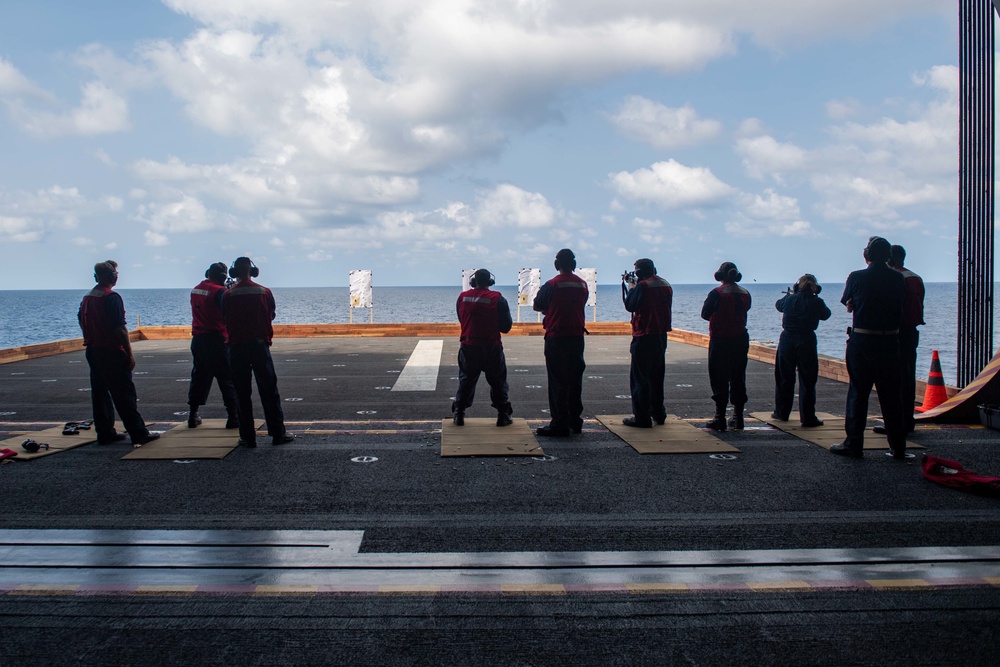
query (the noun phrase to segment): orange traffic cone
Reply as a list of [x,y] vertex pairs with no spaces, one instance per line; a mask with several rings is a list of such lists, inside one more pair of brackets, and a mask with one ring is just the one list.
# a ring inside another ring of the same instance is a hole
[[915,412],[923,412],[933,409],[948,399],[947,393],[944,382],[937,350],[933,350],[932,355],[931,365],[924,396],[921,406],[915,408]]

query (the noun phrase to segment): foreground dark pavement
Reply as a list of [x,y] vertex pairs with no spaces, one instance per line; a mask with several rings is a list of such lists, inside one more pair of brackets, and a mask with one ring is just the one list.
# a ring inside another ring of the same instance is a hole
[[[121,461],[130,445],[87,446],[38,460],[0,465],[0,615],[5,629],[0,664],[294,664],[341,663],[368,664],[996,664],[1000,618],[1000,502],[946,489],[922,479],[918,457],[897,463],[872,450],[863,461],[846,460],[750,419],[746,430],[718,435],[741,451],[730,460],[701,455],[640,455],[594,420],[594,415],[628,413],[628,339],[592,336],[587,340],[584,433],[569,439],[538,438],[549,458],[440,458],[440,429],[457,382],[457,341],[445,340],[434,391],[392,391],[418,340],[411,338],[278,339],[273,347],[288,428],[299,437],[290,445],[237,450],[221,461]],[[82,352],[0,366],[0,434],[18,434],[90,416],[87,369]],[[139,410],[155,430],[183,421],[191,362],[186,340],[136,343]],[[672,342],[668,351],[667,410],[683,418],[705,420],[712,414],[705,349]],[[514,416],[545,424],[546,384],[540,337],[505,338]],[[983,429],[920,427],[911,441],[984,474],[1000,474],[1000,433]],[[750,411],[772,410],[773,366],[749,363]],[[842,415],[847,386],[820,379],[819,410]],[[482,380],[470,417],[493,417]],[[202,416],[224,416],[217,388]]]

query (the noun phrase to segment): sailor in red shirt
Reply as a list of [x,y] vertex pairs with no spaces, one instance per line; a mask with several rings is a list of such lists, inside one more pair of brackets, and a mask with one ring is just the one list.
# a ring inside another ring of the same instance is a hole
[[240,444],[247,447],[256,447],[256,435],[252,399],[251,377],[255,378],[268,431],[274,445],[286,444],[295,438],[286,432],[275,370],[269,348],[273,337],[272,322],[276,314],[275,302],[271,290],[251,280],[259,275],[259,270],[248,257],[238,257],[229,270],[229,276],[238,280],[223,296],[223,310],[230,349],[230,363],[235,390],[237,395]]
[[916,389],[916,372],[917,350],[919,343],[919,333],[917,326],[925,324],[923,317],[923,305],[925,293],[924,284],[920,276],[904,267],[906,252],[901,245],[892,245],[888,265],[903,275],[906,289],[903,306],[903,312],[898,335],[901,360],[901,394],[904,419],[908,433],[915,430],[914,406]]
[[200,406],[205,405],[213,380],[218,384],[228,416],[226,428],[233,429],[238,428],[237,403],[229,365],[229,353],[226,344],[226,330],[222,315],[222,301],[225,290],[227,268],[224,263],[219,262],[211,265],[205,273],[205,279],[192,289],[190,296],[192,315],[192,338],[191,347],[193,362],[188,401],[189,405],[188,428],[194,428],[203,423],[198,413]]
[[719,431],[726,431],[726,410],[730,399],[734,407],[733,428],[744,429],[743,409],[747,401],[746,378],[746,369],[748,361],[749,339],[747,328],[747,313],[751,307],[751,296],[747,290],[736,285],[743,277],[733,262],[724,262],[713,276],[722,284],[709,293],[703,305],[701,317],[709,322],[710,334],[708,356],[710,382],[716,407],[714,419],[706,424],[707,428]]
[[94,278],[97,284],[83,299],[77,316],[82,330],[90,372],[91,393],[95,431],[100,445],[123,441],[127,435],[115,432],[114,415],[116,409],[134,446],[139,446],[157,438],[159,434],[149,432],[137,408],[137,394],[132,378],[132,372],[136,364],[130,343],[123,303],[120,295],[113,291],[118,279],[117,263],[111,259],[94,265]]
[[489,289],[495,282],[491,273],[485,269],[478,269],[470,280],[470,289],[461,293],[455,306],[461,326],[460,349],[458,354],[459,374],[459,385],[452,407],[454,424],[464,425],[464,411],[472,405],[479,376],[484,373],[490,388],[491,403],[498,413],[496,425],[500,427],[511,425],[512,407],[508,399],[507,371],[500,333],[508,333],[512,327],[512,320],[508,304],[500,292]]
[[623,425],[642,428],[651,428],[653,420],[662,425],[666,418],[664,399],[665,354],[667,343],[667,333],[671,330],[672,286],[665,280],[657,275],[655,265],[651,259],[643,258],[634,262],[634,274],[623,276],[623,300],[626,310],[632,313],[631,321],[632,329],[630,379],[633,417],[623,419]]
[[580,433],[582,428],[582,378],[586,366],[584,358],[585,310],[588,294],[587,282],[575,275],[576,262],[574,253],[568,249],[562,249],[557,254],[553,265],[560,273],[541,287],[533,302],[533,310],[544,313],[543,324],[545,331],[544,350],[548,380],[548,395],[551,419],[549,425],[536,429],[540,436],[567,437],[572,433]]

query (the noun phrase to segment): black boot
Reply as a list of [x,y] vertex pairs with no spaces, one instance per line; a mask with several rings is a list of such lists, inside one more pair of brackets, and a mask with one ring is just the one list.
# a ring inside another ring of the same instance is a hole
[[198,414],[197,410],[197,406],[191,406],[188,417],[187,424],[188,428],[195,428],[202,424],[202,420]]
[[513,422],[511,418],[513,411],[511,404],[509,402],[498,408],[498,414],[496,424],[499,427],[504,427],[512,424]]
[[464,426],[464,409],[462,409],[457,407],[457,402],[453,402],[452,405],[453,419],[453,423],[457,426]]
[[724,432],[727,427],[725,412],[725,408],[719,409],[717,408],[715,416],[713,420],[705,424],[705,427],[715,431]]
[[736,430],[744,430],[744,413],[743,406],[734,406],[734,415],[728,422],[729,428]]

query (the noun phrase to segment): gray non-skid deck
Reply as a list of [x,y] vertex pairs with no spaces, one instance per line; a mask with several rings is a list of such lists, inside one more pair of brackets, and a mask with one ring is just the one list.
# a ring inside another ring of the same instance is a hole
[[[856,626],[848,618],[877,623],[898,640],[922,647],[926,656],[947,656],[916,637],[914,628],[888,621],[903,607],[924,622],[996,649],[997,638],[976,629],[1000,617],[1000,503],[933,485],[921,477],[918,457],[901,463],[870,451],[863,462],[831,456],[826,450],[749,419],[746,430],[717,437],[740,450],[724,459],[709,454],[640,455],[592,417],[628,412],[628,338],[595,336],[587,339],[583,434],[567,439],[537,438],[547,456],[441,458],[440,420],[447,416],[457,377],[457,341],[445,340],[435,389],[392,391],[418,341],[416,338],[276,339],[273,350],[288,428],[299,436],[290,446],[238,449],[220,461],[121,461],[129,445],[86,446],[31,462],[0,465],[0,613],[24,638],[0,648],[0,656],[37,655],[41,639],[23,619],[28,597],[41,617],[61,624],[70,609],[118,620],[102,626],[97,635],[113,643],[131,623],[113,599],[122,594],[144,609],[158,604],[139,595],[185,595],[162,618],[203,617],[212,590],[229,598],[241,592],[250,598],[238,604],[281,627],[286,596],[401,592],[405,598],[365,603],[382,610],[354,627],[369,629],[352,647],[362,653],[387,637],[371,632],[388,618],[397,635],[437,637],[446,662],[468,662],[477,654],[432,620],[443,614],[465,633],[480,627],[484,644],[512,660],[558,663],[558,651],[548,654],[532,641],[517,643],[523,627],[560,633],[567,613],[605,619],[590,639],[577,638],[563,645],[601,656],[605,639],[672,650],[642,631],[630,634],[625,619],[641,612],[660,618],[658,627],[674,627],[700,614],[670,595],[682,588],[720,628],[740,617],[741,627],[764,631],[765,621],[750,610],[775,603],[789,619],[815,614],[794,632],[837,643]],[[87,368],[81,352],[0,366],[0,436],[90,417]],[[184,419],[191,358],[185,341],[148,341],[135,344],[140,411],[153,428],[166,428]],[[667,368],[667,411],[689,420],[708,419],[712,411],[704,348],[670,343]],[[536,426],[546,422],[546,382],[541,338],[505,338],[514,415]],[[1000,437],[982,428],[919,428],[912,440],[971,469],[1000,475]],[[293,613],[314,619],[312,628],[344,628],[329,618],[356,609],[356,597],[323,599]],[[773,366],[750,362],[750,410],[771,411]],[[194,651],[228,641],[222,627],[243,628],[241,621],[204,621],[219,633],[165,635]],[[843,415],[846,385],[821,379],[818,390],[820,411]],[[520,606],[522,597],[559,592],[566,602],[537,616]],[[84,621],[61,637],[107,659],[107,644],[91,646]],[[752,602],[722,592],[779,590],[795,602]],[[267,632],[245,646],[277,660],[281,642]],[[691,629],[690,656],[711,656],[715,639]],[[483,379],[470,417],[492,417]],[[793,646],[791,625],[766,629],[773,641]],[[204,417],[223,417],[216,388]],[[286,656],[315,661],[308,642]],[[409,597],[438,593],[413,610]],[[468,624],[487,609],[494,620]],[[279,595],[262,608],[256,595]],[[416,650],[423,657],[438,655],[431,646]],[[148,659],[138,648],[119,655]],[[901,653],[882,656],[882,662],[902,661]],[[825,618],[836,618],[843,629],[830,629]],[[50,644],[41,653],[58,663]]]

